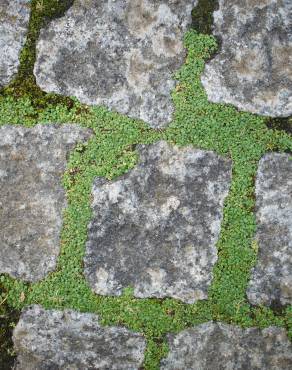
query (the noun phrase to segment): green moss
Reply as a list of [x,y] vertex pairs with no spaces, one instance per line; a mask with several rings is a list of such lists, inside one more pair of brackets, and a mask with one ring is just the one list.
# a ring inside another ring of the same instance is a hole
[[[67,193],[68,207],[64,215],[64,223],[61,240],[61,252],[56,271],[39,283],[28,285],[2,274],[1,281],[7,292],[6,302],[14,309],[19,309],[29,304],[38,303],[48,308],[71,308],[84,312],[98,313],[104,325],[124,325],[145,335],[148,345],[144,365],[146,369],[158,369],[160,360],[167,352],[165,337],[168,332],[178,332],[188,327],[211,320],[219,320],[245,327],[254,326],[265,327],[273,325],[287,328],[292,338],[291,306],[280,312],[274,312],[271,308],[251,307],[246,300],[246,288],[250,275],[250,271],[256,260],[257,249],[253,240],[256,228],[254,213],[255,200],[254,183],[259,159],[268,151],[292,151],[292,137],[281,130],[267,128],[265,118],[250,114],[239,112],[231,106],[209,103],[200,81],[205,62],[217,48],[214,37],[190,31],[185,35],[185,44],[188,50],[187,60],[176,76],[179,82],[172,96],[176,109],[173,121],[166,130],[153,130],[143,123],[109,111],[101,107],[86,107],[73,98],[69,105],[66,99],[55,96],[53,102],[42,92],[28,89],[19,81],[14,90],[9,86],[0,98],[0,124],[10,123],[31,126],[39,122],[74,122],[93,129],[94,135],[87,144],[78,146],[71,156],[63,181]],[[214,271],[214,278],[210,288],[208,300],[189,305],[173,299],[137,299],[133,297],[131,289],[126,289],[122,297],[101,297],[93,294],[83,277],[83,260],[88,223],[91,217],[90,198],[91,185],[95,177],[100,176],[112,179],[134,167],[137,161],[136,144],[148,144],[161,139],[183,146],[187,145],[210,150],[231,158],[233,165],[231,190],[224,206],[224,217],[219,240],[217,244],[219,258]],[[34,36],[30,36],[23,54],[22,65],[24,76],[33,77],[27,69],[34,57],[28,52],[34,45],[38,32]],[[33,22],[45,22],[36,7],[37,3],[33,2],[33,12],[30,29],[33,33]],[[39,93],[46,96],[41,104]],[[23,85],[23,90],[16,90]]]

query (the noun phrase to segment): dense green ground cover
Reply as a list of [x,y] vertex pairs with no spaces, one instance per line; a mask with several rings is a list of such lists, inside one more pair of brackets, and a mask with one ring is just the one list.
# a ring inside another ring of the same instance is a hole
[[[287,328],[292,339],[292,307],[251,307],[247,301],[245,293],[251,270],[257,258],[258,247],[254,239],[256,229],[254,211],[255,202],[254,187],[258,161],[268,151],[292,151],[292,137],[283,131],[268,128],[266,118],[238,111],[229,105],[209,103],[200,81],[205,61],[216,51],[217,45],[214,37],[191,30],[185,36],[185,43],[188,53],[187,60],[175,76],[179,82],[173,94],[176,111],[171,124],[165,130],[153,130],[141,121],[134,120],[101,107],[90,107],[80,104],[77,100],[44,93],[36,86],[33,71],[35,56],[35,43],[40,28],[49,18],[60,15],[73,1],[64,1],[62,6],[58,6],[58,0],[33,0],[29,36],[21,57],[21,65],[18,76],[11,84],[0,92],[0,124],[12,124],[32,126],[38,123],[76,123],[93,130],[94,135],[87,144],[79,145],[72,154],[63,181],[67,193],[68,207],[65,212],[61,243],[62,248],[56,271],[37,284],[26,284],[3,274],[0,279],[2,291],[1,308],[4,317],[12,310],[18,310],[29,304],[38,303],[47,308],[72,308],[77,310],[97,313],[104,325],[124,325],[131,329],[144,333],[148,343],[144,366],[147,370],[159,368],[159,361],[167,352],[165,337],[167,333],[180,331],[187,327],[211,320],[218,320],[246,327],[257,326],[262,328],[273,325]],[[130,286],[121,297],[101,297],[92,293],[83,276],[83,259],[88,223],[91,217],[90,200],[91,185],[95,177],[100,176],[112,179],[134,167],[137,160],[135,145],[154,142],[161,139],[183,146],[188,145],[217,152],[232,159],[233,169],[232,185],[224,207],[224,217],[219,240],[217,244],[219,258],[214,271],[214,277],[208,300],[189,305],[174,299],[134,299]],[[11,345],[3,340],[2,353]],[[3,327],[2,336],[7,335],[7,329]]]

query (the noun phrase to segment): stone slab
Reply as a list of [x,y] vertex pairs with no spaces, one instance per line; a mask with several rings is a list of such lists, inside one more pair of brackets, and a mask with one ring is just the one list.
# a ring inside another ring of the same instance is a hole
[[247,292],[248,298],[252,304],[279,305],[292,304],[292,155],[276,153],[272,153],[264,156],[260,161],[256,181],[256,213],[257,227],[256,238],[259,248],[258,256],[256,265],[252,271],[251,280]]
[[219,10],[214,12],[214,33],[221,41],[219,53],[207,64],[202,79],[209,100],[218,103],[231,103],[241,110],[273,117],[284,117],[292,115],[292,0],[263,0],[259,1],[247,0],[219,0]]
[[28,29],[30,10],[30,0],[1,0],[0,5],[0,83],[0,88],[9,83],[17,72],[20,63],[19,60],[21,50],[25,43]]
[[191,12],[198,0],[88,0],[76,0],[73,5],[62,18],[53,21],[41,31],[37,47],[37,58],[34,71],[38,85],[45,91],[77,97],[82,103],[104,105],[123,114],[146,121],[153,127],[163,127],[171,120],[173,109],[171,93],[175,86],[173,74],[184,62],[185,52],[183,45],[183,36],[191,22]]
[[40,306],[34,305],[24,310],[17,325],[14,330],[13,336],[14,346],[17,356],[16,370],[82,370],[86,369],[113,370],[138,370],[143,362],[146,342],[142,335],[130,331],[121,327],[101,327],[98,322],[98,316],[87,313],[80,313],[70,310],[61,311],[53,310],[45,310]]
[[221,157],[212,152],[198,150],[191,147],[183,148],[172,146],[163,141],[149,146],[138,146],[139,163],[127,174],[113,181],[97,178],[92,189],[92,203],[93,217],[88,229],[88,240],[86,245],[85,268],[85,275],[91,287],[99,295],[121,295],[124,288],[130,286],[134,288],[134,295],[141,298],[150,297],[173,297],[188,303],[207,298],[207,291],[212,279],[212,270],[217,258],[216,244],[219,234],[222,217],[224,200],[228,193],[231,177],[231,161]]
[[55,268],[56,262],[60,247],[59,239],[62,222],[62,213],[66,205],[65,192],[62,185],[62,176],[66,168],[67,157],[76,144],[89,138],[90,131],[74,125],[55,126],[51,125],[38,125],[33,128],[27,128],[20,126],[0,126],[0,267],[0,272],[9,274],[15,278],[19,278],[29,281],[37,281]]
[[166,359],[161,362],[161,370],[242,370],[246,369],[253,370],[287,370],[292,368],[292,345],[283,329],[275,327],[270,327],[262,330],[257,328],[242,329],[238,327],[221,323],[209,322],[184,331],[176,335],[169,335],[169,343],[170,351]]

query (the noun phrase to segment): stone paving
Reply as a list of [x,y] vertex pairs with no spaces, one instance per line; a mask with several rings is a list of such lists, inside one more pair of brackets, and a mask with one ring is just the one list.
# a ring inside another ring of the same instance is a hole
[[99,0],[85,1],[77,0],[64,17],[51,22],[49,26],[42,30],[37,47],[37,59],[35,67],[35,74],[38,84],[44,91],[76,96],[81,101],[87,104],[103,104],[121,113],[146,121],[153,127],[163,127],[171,120],[173,109],[170,93],[176,85],[171,75],[183,64],[185,53],[182,42],[184,33],[191,22],[191,11],[197,0],[179,0],[172,1],[158,0],[119,0],[115,1]]
[[66,205],[65,192],[61,182],[62,176],[66,168],[66,162],[67,156],[77,143],[89,139],[90,131],[71,125],[56,126],[50,125],[38,125],[33,128],[26,128],[18,126],[0,126],[0,267],[0,272],[7,273],[16,278],[20,278],[29,281],[35,281],[44,278],[46,274],[54,269],[60,249],[59,241],[62,224],[62,212]]
[[134,295],[138,297],[174,297],[190,303],[207,298],[207,291],[212,279],[212,270],[218,256],[215,245],[219,235],[224,200],[227,195],[231,178],[231,162],[212,153],[194,149],[173,147],[164,142],[160,142],[149,147],[145,146],[139,147],[139,163],[134,169],[121,178],[111,182],[100,179],[96,180],[92,190],[93,200],[92,206],[94,215],[89,227],[85,261],[85,275],[95,292],[104,295],[121,295],[123,288],[130,286],[134,287]]
[[219,10],[214,13],[214,33],[220,39],[222,44],[220,52],[206,66],[202,79],[203,84],[211,101],[230,103],[243,110],[270,116],[288,116],[292,114],[292,18],[292,2],[288,0],[265,0],[261,1],[219,0]]
[[292,156],[288,154],[282,154],[275,153],[266,155],[260,160],[256,183],[256,214],[258,227],[256,237],[259,248],[257,263],[253,271],[247,294],[251,303],[257,305],[261,304],[270,305],[271,303],[292,304]]
[[25,43],[30,13],[30,0],[1,0],[0,5],[0,83],[0,88],[9,83],[17,72],[20,63],[19,58],[21,50]]
[[[84,143],[94,136],[93,131],[74,124],[38,124],[33,127],[7,124],[0,127],[0,269],[1,277],[12,286],[19,284],[20,301],[11,305],[18,308],[33,291],[29,301],[64,310],[46,309],[39,305],[25,306],[13,333],[14,349],[17,356],[16,370],[142,369],[152,355],[159,352],[167,332],[169,350],[154,369],[197,370],[237,369],[280,370],[292,369],[292,346],[287,334],[292,298],[292,153],[261,153],[250,167],[259,160],[255,178],[256,230],[252,247],[257,256],[249,281],[242,289],[243,299],[226,323],[208,321],[224,317],[215,310],[221,303],[211,287],[218,258],[229,258],[233,245],[217,249],[226,198],[236,191],[232,176],[238,153],[221,150],[222,138],[207,151],[204,145],[178,147],[171,140],[137,146],[138,162],[125,174],[110,180],[96,176],[91,188],[90,205],[92,213],[85,238],[75,233],[79,266],[63,276],[56,269],[61,247],[60,237],[67,201],[62,179],[70,155],[78,143]],[[101,105],[130,117],[144,120],[151,128],[165,128],[173,118],[174,109],[171,93],[175,88],[184,90],[188,87],[176,84],[174,73],[185,63],[186,52],[183,46],[183,36],[192,23],[191,13],[198,0],[75,0],[66,12],[54,20],[45,19],[36,44],[34,72],[38,86],[44,91],[75,97],[88,105]],[[290,59],[292,54],[291,0],[238,1],[219,0],[219,8],[214,14],[214,32],[222,42],[219,52],[207,62],[201,80],[209,101],[229,103],[242,110],[269,116],[286,117],[292,113],[292,76]],[[1,0],[0,8],[0,88],[9,84],[16,75],[20,64],[20,54],[27,36],[31,2],[27,0]],[[159,320],[148,312],[139,330],[131,331],[124,325],[128,312],[139,317],[142,302],[151,302],[171,321],[176,332],[149,329],[149,320]],[[61,292],[45,291],[44,296],[33,293],[50,279],[69,279],[72,273],[87,293],[77,301],[70,296],[76,282]],[[108,302],[116,309],[116,325],[103,326],[98,315],[65,309],[71,307],[94,312],[98,301],[107,316]],[[251,321],[266,328],[239,328],[235,322],[247,327]],[[205,317],[205,323],[193,326],[191,319],[198,313],[198,323]],[[238,315],[247,305],[249,311],[242,321]],[[131,289],[131,301],[119,296]],[[193,135],[204,135],[204,122]],[[276,326],[267,325],[265,320],[272,315]],[[227,232],[231,234],[230,219],[224,220]],[[252,318],[260,309],[262,314],[258,323]],[[0,310],[7,297],[5,292],[0,297]],[[206,316],[201,316],[200,307],[206,303]],[[239,271],[245,262],[233,260]],[[275,306],[286,315],[274,314]],[[100,145],[108,132],[102,130]],[[77,249],[83,240],[86,251]],[[90,160],[93,166],[99,159],[92,156]],[[164,308],[174,304],[178,311]],[[43,8],[42,0],[33,6]],[[218,116],[210,117],[216,126]],[[182,104],[190,105],[187,95]],[[94,124],[99,131],[99,116]],[[81,224],[82,213],[75,215]],[[198,39],[200,54],[203,41]],[[224,280],[217,275],[217,285]],[[204,116],[209,113],[202,105]]]
[[18,354],[15,370],[64,369],[71,370],[76,369],[80,370],[87,369],[138,370],[143,362],[146,343],[142,335],[130,331],[121,327],[100,327],[97,315],[86,313],[82,314],[71,310],[60,311],[54,310],[46,311],[40,306],[35,305],[24,310],[14,331],[13,338],[15,349]]
[[196,370],[202,369],[207,370],[229,369],[236,370],[250,369],[255,370],[286,370],[292,368],[292,346],[284,329],[273,327],[262,329],[255,328],[243,329],[238,327],[221,323],[209,322],[186,330],[176,335],[170,335],[168,339],[170,350],[169,355],[162,362],[161,370],[187,370],[191,369]]

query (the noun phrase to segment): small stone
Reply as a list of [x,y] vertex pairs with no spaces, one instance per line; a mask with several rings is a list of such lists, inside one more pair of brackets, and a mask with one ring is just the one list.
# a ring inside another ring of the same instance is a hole
[[80,313],[70,310],[61,311],[53,310],[44,310],[41,306],[35,305],[24,310],[17,325],[14,330],[13,334],[14,348],[17,354],[16,370],[49,370],[53,369],[72,370],[87,369],[138,370],[143,362],[146,342],[142,335],[128,330],[122,327],[101,327],[98,322],[98,316],[87,313]]
[[57,126],[51,125],[38,125],[33,128],[27,128],[19,126],[0,126],[0,267],[0,273],[7,273],[14,277],[33,282],[43,278],[46,274],[54,269],[56,265],[56,260],[60,249],[59,240],[62,223],[62,213],[66,205],[65,192],[62,186],[62,176],[66,168],[66,158],[77,142],[83,141],[89,138],[91,131],[72,125]]
[[259,305],[269,305],[274,304],[279,305],[292,304],[292,156],[288,154],[271,153],[264,156],[260,161],[256,181],[256,214],[257,228],[256,239],[258,243],[259,249],[256,266],[253,269],[250,283],[247,292],[249,300],[252,304]]
[[134,288],[134,295],[139,298],[152,297],[173,297],[188,303],[207,298],[207,291],[212,279],[212,270],[217,258],[216,244],[219,234],[222,217],[224,200],[228,193],[231,177],[231,162],[211,152],[198,150],[191,147],[183,148],[168,145],[165,141],[148,146],[139,146],[140,161],[136,167],[124,176],[112,181],[99,178],[95,181],[92,192],[93,200],[92,204],[93,218],[89,226],[85,260],[85,275],[91,287],[99,295],[121,295],[124,288],[129,287]]
[[169,336],[169,343],[170,351],[166,359],[162,361],[161,370],[215,370],[224,369],[241,370],[245,369],[260,370],[287,370],[292,368],[292,346],[284,330],[276,327],[270,327],[262,330],[257,328],[242,329],[238,327],[221,323],[209,322],[189,329],[185,330],[178,334]]
[[45,91],[77,97],[83,103],[104,105],[123,114],[146,121],[153,127],[163,127],[171,120],[173,109],[171,93],[175,86],[173,74],[184,62],[185,52],[183,45],[183,36],[191,22],[191,12],[198,0],[109,0],[76,0],[73,5],[62,18],[53,21],[41,31],[37,47],[37,58],[34,71],[38,85]]
[[0,88],[9,83],[17,72],[20,63],[19,60],[21,50],[26,40],[26,35],[28,28],[30,12],[30,0],[1,0],[0,5],[0,83]]
[[219,10],[214,12],[214,32],[221,42],[220,52],[207,64],[202,78],[202,82],[206,90],[209,100],[218,103],[230,103],[242,110],[267,116],[278,117],[292,115],[292,0],[263,0],[259,1],[247,0],[219,0]]

